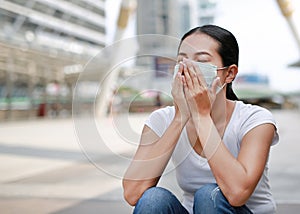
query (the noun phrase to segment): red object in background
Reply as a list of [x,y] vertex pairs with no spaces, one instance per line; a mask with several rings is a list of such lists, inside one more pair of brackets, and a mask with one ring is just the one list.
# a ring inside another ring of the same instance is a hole
[[39,106],[37,116],[40,117],[44,117],[46,114],[46,104],[45,103],[41,103]]

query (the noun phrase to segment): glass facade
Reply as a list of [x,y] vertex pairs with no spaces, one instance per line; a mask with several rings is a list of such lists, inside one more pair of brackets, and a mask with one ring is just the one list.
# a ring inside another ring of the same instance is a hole
[[71,113],[72,91],[78,76],[78,71],[74,72],[67,72],[67,68],[77,65],[83,66],[92,56],[104,47],[106,43],[105,38],[106,31],[105,26],[105,0],[90,1],[90,0],[53,1],[37,0],[6,0],[1,2],[0,7],[0,104],[0,121],[5,120],[11,120],[23,118],[47,117],[65,116]]

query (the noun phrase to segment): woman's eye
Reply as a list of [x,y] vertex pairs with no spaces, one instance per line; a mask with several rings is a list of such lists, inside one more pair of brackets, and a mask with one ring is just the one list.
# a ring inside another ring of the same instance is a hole
[[196,59],[195,61],[203,63],[211,62],[209,61],[211,60],[207,59],[201,58],[203,59]]
[[177,59],[177,63],[182,62],[183,61],[183,57],[181,57]]

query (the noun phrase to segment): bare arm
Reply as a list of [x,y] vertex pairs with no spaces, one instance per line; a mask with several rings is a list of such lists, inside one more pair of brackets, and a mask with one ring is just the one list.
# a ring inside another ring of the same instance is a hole
[[268,123],[257,126],[247,133],[242,139],[240,152],[237,158],[232,155],[223,142],[210,114],[211,110],[211,104],[216,97],[215,92],[216,87],[213,88],[212,92],[208,90],[201,74],[198,77],[194,71],[198,68],[191,63],[187,62],[189,69],[185,69],[184,72],[186,80],[185,85],[185,90],[188,104],[190,108],[192,118],[205,155],[216,180],[224,195],[232,206],[240,206],[246,203],[246,202],[253,192],[261,177],[266,164],[275,129],[274,125]]
[[140,144],[132,162],[131,163],[124,177],[123,182],[124,196],[126,200],[129,204],[134,206],[145,190],[149,188],[157,185],[158,181],[169,161],[178,140],[182,130],[185,124],[175,119],[170,125],[166,131],[160,139],[149,127],[145,126],[143,131]]
[[182,131],[186,123],[190,117],[190,113],[184,97],[182,78],[180,72],[182,72],[182,67],[181,67],[178,74],[173,83],[172,90],[175,106],[175,114],[174,118],[169,126],[161,137],[157,136],[149,127],[145,126],[143,129],[139,146],[135,155],[131,163],[124,176],[123,180],[124,198],[129,204],[134,206],[145,191],[149,188],[157,185],[159,179],[168,163]]
[[[223,193],[231,205],[238,206],[244,205],[253,192],[263,173],[267,160],[275,129],[272,124],[263,124],[256,127],[247,133],[242,140],[240,152],[237,158],[232,155],[226,147],[220,137],[218,132],[213,123],[210,117],[201,117],[202,125],[198,122],[197,128],[199,137],[209,164],[217,182]],[[207,127],[211,127],[210,131],[208,131]]]

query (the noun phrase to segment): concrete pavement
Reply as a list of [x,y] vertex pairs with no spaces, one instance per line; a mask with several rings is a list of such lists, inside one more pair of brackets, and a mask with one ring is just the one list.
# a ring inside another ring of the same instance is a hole
[[[0,123],[0,207],[1,213],[85,213],[131,213],[132,208],[125,203],[122,196],[121,179],[130,158],[134,152],[143,123],[148,114],[133,114],[128,116],[121,115],[104,119],[97,121],[95,127],[100,133],[98,137],[99,145],[96,149],[90,140],[91,123],[86,122],[84,118],[75,122],[81,124],[75,127],[89,130],[82,135],[75,132],[73,119],[58,119],[52,120],[48,119],[29,121],[10,122]],[[300,148],[300,110],[277,110],[273,112],[278,123],[280,136],[280,144],[272,148],[270,160],[270,176],[274,196],[278,204],[278,213],[297,213],[300,208],[300,188],[298,184],[300,177],[300,158],[299,154]],[[172,171],[162,178],[160,185],[165,186],[179,195],[180,191],[177,185]]]

